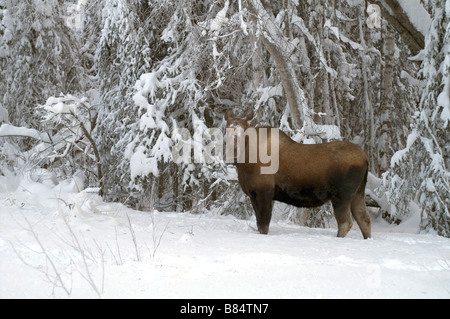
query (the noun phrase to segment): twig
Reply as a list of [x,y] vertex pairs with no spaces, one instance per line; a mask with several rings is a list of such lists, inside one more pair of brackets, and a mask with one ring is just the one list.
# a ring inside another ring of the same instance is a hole
[[[58,269],[42,243],[30,222],[24,215],[23,217],[26,222],[28,226],[28,231],[30,231],[45,257],[46,261],[49,263],[55,274],[54,280],[53,281],[48,271],[43,271],[45,276],[49,281],[53,283],[54,287],[57,287],[59,282],[59,286],[65,291],[67,295],[71,294],[72,289],[67,287],[61,277],[61,275]],[[31,267],[35,269],[40,269],[31,265],[31,264],[27,263],[18,252],[13,244],[11,243],[13,249],[20,260],[26,265]]]
[[164,229],[160,235],[159,238],[157,238],[156,233],[156,227],[154,217],[154,213],[152,213],[152,233],[153,243],[154,249],[153,247],[152,257],[154,257],[158,248],[159,248],[162,238],[168,227],[169,223],[168,221]]
[[80,275],[88,282],[97,294],[100,299],[101,297],[101,293],[98,288],[94,280],[91,275],[91,271],[90,270],[86,259],[86,255],[84,250],[81,246],[79,241],[77,237],[74,233],[73,230],[67,220],[64,216],[65,215],[61,214],[63,220],[65,224],[71,235],[74,245],[72,246],[80,255],[82,259],[85,270],[85,272],[81,271],[80,270]]
[[131,221],[128,214],[126,214],[130,230],[133,241],[135,248],[136,255],[137,261],[139,261],[141,260],[139,251],[137,243],[137,240],[133,229],[131,223]]

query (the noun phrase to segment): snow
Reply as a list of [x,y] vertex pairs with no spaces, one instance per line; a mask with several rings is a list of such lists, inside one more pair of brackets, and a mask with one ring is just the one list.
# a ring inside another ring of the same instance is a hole
[[[444,60],[441,66],[442,67],[443,79],[442,78],[443,90],[439,95],[437,99],[437,104],[443,108],[442,112],[440,116],[441,120],[446,124],[444,126],[445,128],[450,120],[450,76],[450,44],[447,42],[442,50],[445,55]],[[450,37],[450,25],[448,24],[446,32],[447,36]],[[446,9],[449,14],[450,12],[450,4],[447,0],[447,5]]]
[[340,39],[341,37],[342,42],[347,43],[355,50],[357,50],[364,51],[364,47],[360,44],[351,40],[345,36],[341,34]]
[[347,0],[347,4],[348,2],[349,6],[353,7],[356,6],[360,6],[364,4],[364,1],[362,0]]
[[226,15],[228,11],[229,5],[229,0],[225,1],[224,8],[223,8],[217,13],[216,17],[212,20],[210,25],[210,29],[212,32],[216,32],[216,35],[218,35],[218,33],[221,29],[223,24],[227,22],[228,20],[228,18],[226,18]]
[[7,124],[4,124],[0,125],[0,137],[15,136],[19,136],[30,137],[32,138],[41,140],[45,142],[49,142],[48,136],[45,135],[47,134],[42,133],[35,129],[32,129],[24,127],[18,127],[13,125]]
[[403,160],[404,156],[408,153],[411,147],[414,143],[419,137],[419,133],[415,128],[409,135],[407,139],[407,144],[405,148],[394,153],[394,154],[391,158],[391,167],[397,166],[399,162]]
[[242,1],[240,0],[238,2],[239,8],[239,12],[240,12],[239,16],[240,22],[240,26],[245,36],[246,35],[247,37],[248,33],[247,28],[247,24],[245,22],[243,18]]
[[336,27],[332,26],[331,21],[328,19],[327,19],[324,25],[324,28],[329,28],[333,33],[338,40],[340,39],[339,33],[339,29]]
[[160,176],[157,163],[157,159],[154,157],[149,157],[145,152],[145,147],[140,146],[134,152],[130,159],[130,168],[131,178],[134,179],[139,176],[147,176],[151,174],[156,177]]
[[334,125],[315,125],[315,131],[318,136],[322,139],[330,141],[331,140],[338,140],[342,138],[340,133],[340,129],[338,126]]
[[407,72],[403,70],[402,70],[400,74],[400,78],[402,79],[406,79],[411,86],[416,86],[421,88],[425,87],[425,82],[418,79],[412,76]]
[[398,2],[409,18],[411,22],[417,29],[421,33],[425,36],[427,35],[431,24],[431,18],[429,14],[422,5],[420,0],[398,0]]
[[0,298],[274,298],[450,298],[450,239],[431,234],[418,234],[418,214],[398,226],[390,225],[377,218],[373,220],[373,238],[364,241],[356,224],[346,238],[335,238],[336,227],[332,225],[330,229],[312,229],[289,223],[286,217],[276,211],[268,236],[257,233],[254,219],[242,220],[209,212],[203,214],[150,212],[135,211],[119,203],[107,203],[90,190],[77,192],[72,180],[56,185],[50,182],[37,183],[28,177],[0,177]]

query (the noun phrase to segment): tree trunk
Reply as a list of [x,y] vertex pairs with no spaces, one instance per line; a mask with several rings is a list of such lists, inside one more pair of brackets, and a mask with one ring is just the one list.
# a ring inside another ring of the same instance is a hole
[[381,93],[380,114],[381,128],[378,148],[379,152],[379,158],[378,173],[379,177],[388,170],[389,166],[390,158],[391,125],[391,118],[393,95],[394,64],[395,42],[394,35],[391,31],[389,26],[385,26],[384,59],[384,69],[381,86]]
[[312,121],[309,117],[309,112],[305,96],[303,91],[300,87],[298,83],[293,65],[290,56],[295,47],[286,37],[267,12],[259,0],[248,0],[247,4],[253,20],[256,26],[260,28],[261,32],[261,39],[264,45],[274,60],[279,71],[282,84],[288,103],[294,128],[300,128],[304,126],[308,127],[312,125]]
[[258,38],[253,36],[252,38],[254,45],[254,51],[252,55],[252,76],[254,89],[255,91],[262,85],[264,85],[264,73],[262,57],[261,42]]
[[368,145],[369,167],[374,167],[374,158],[375,136],[374,112],[369,96],[369,83],[367,71],[370,69],[366,60],[366,51],[367,47],[365,42],[363,25],[365,20],[364,8],[360,8],[360,14],[358,18],[359,24],[360,44],[364,49],[364,51],[360,50],[359,53],[361,60],[361,70],[363,82],[363,87],[364,107],[366,115],[365,135],[366,139],[366,145]]

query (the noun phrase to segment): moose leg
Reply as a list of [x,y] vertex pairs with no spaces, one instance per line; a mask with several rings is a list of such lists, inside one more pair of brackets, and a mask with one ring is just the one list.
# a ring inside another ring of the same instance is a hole
[[252,205],[254,209],[257,222],[258,231],[262,234],[267,234],[269,230],[269,226],[271,218],[272,213],[273,201],[273,194],[270,192],[252,192],[250,197],[251,199]]
[[337,237],[345,237],[349,231],[352,227],[353,223],[353,221],[350,208],[350,200],[346,200],[344,201],[332,201],[335,217],[337,221],[338,227]]
[[364,197],[364,193],[358,192],[354,196],[351,203],[351,210],[352,214],[356,221],[363,235],[364,239],[371,238],[371,221],[366,209],[365,201]]

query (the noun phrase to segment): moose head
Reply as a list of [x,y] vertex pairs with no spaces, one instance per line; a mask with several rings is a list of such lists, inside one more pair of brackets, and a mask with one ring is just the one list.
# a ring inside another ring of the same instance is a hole
[[225,115],[226,126],[227,130],[227,134],[226,145],[227,145],[226,152],[227,159],[231,159],[235,162],[240,158],[242,162],[245,155],[245,135],[247,131],[251,126],[250,125],[254,114],[252,109],[246,112],[242,118],[235,117],[233,110],[228,110]]

